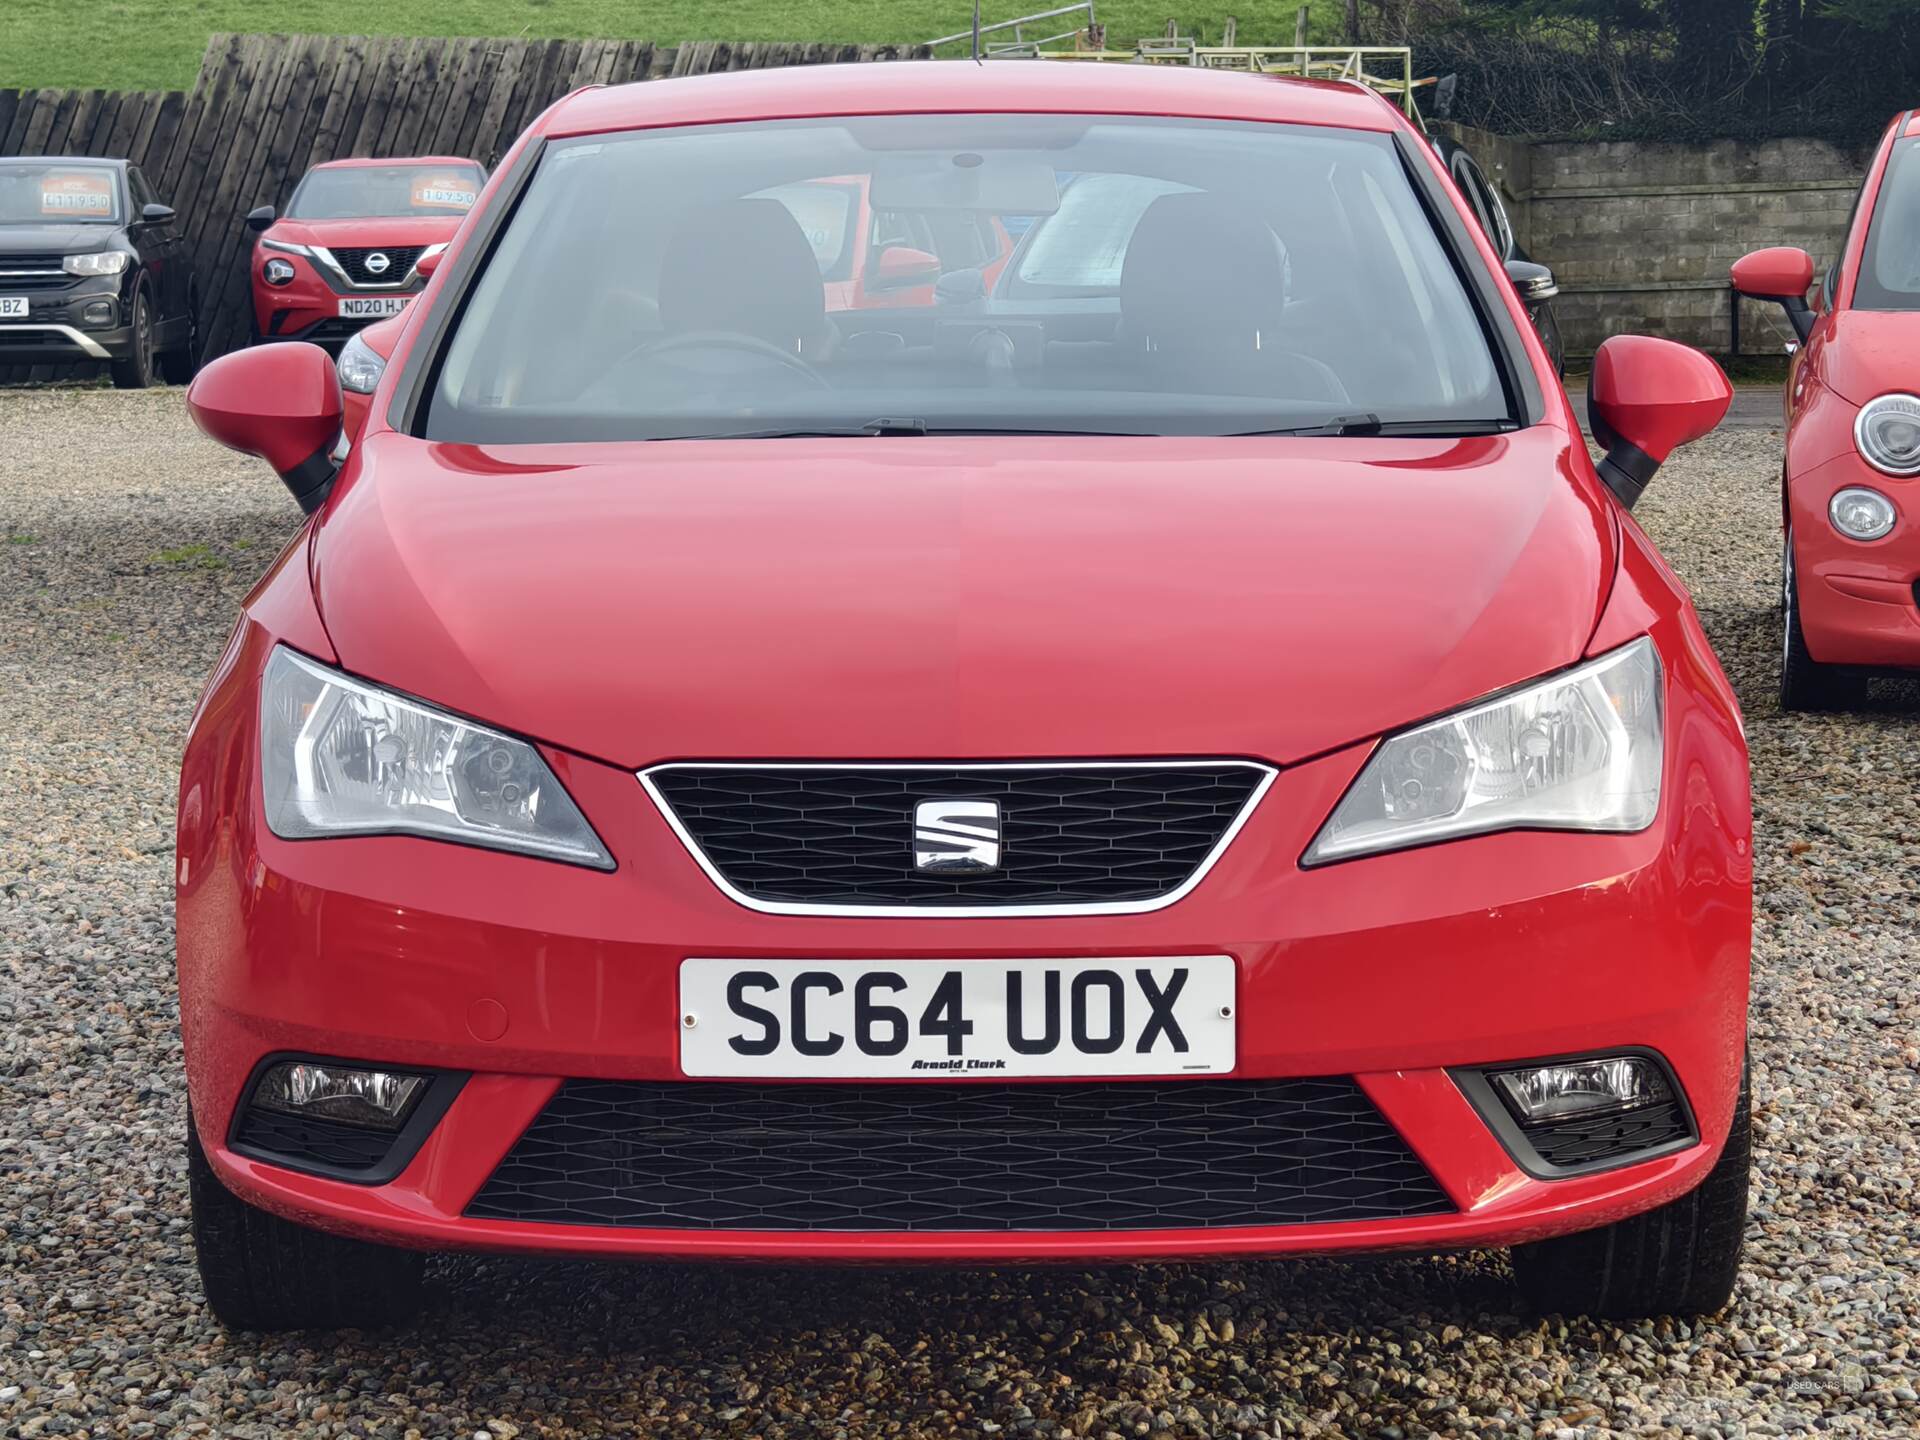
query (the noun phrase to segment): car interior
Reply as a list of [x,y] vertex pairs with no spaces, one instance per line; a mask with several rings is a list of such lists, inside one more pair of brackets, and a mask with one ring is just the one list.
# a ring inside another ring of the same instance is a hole
[[[893,416],[930,430],[1032,430],[1127,433],[1232,433],[1311,425],[1358,413],[1388,421],[1503,421],[1511,412],[1486,327],[1387,136],[1301,127],[1100,117],[926,116],[701,127],[553,144],[461,311],[427,414],[430,437],[537,441],[550,421],[569,432],[639,439],[865,428]],[[865,309],[835,301],[858,246],[870,271],[892,250],[932,256],[938,276],[920,303]],[[980,269],[997,227],[1022,238],[990,285]],[[852,234],[861,184],[872,203],[864,234]],[[578,275],[611,269],[616,283],[581,287]]]

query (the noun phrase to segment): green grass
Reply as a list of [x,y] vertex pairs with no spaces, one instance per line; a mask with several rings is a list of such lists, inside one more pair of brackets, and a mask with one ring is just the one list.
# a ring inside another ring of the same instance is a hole
[[[192,83],[209,34],[224,31],[585,38],[915,43],[966,28],[972,14],[967,0],[665,0],[650,6],[627,0],[397,0],[381,6],[346,0],[100,0],[79,6],[68,0],[0,0],[0,87],[188,88]],[[1170,13],[1178,17],[1182,32],[1217,44],[1226,15],[1239,16],[1238,44],[1291,44],[1298,0],[1207,0],[1195,7],[1162,0],[1095,0],[1096,12],[1108,27],[1109,45],[1126,46],[1139,36],[1160,34]],[[1342,8],[1339,0],[1313,0],[1310,43],[1337,44]],[[989,23],[1050,7],[1059,0],[986,0],[982,17]]]

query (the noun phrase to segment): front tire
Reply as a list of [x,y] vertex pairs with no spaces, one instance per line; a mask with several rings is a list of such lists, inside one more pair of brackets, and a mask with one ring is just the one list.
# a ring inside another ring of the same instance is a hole
[[1783,646],[1780,695],[1783,710],[1820,712],[1859,708],[1866,700],[1866,680],[1856,673],[1814,660],[1808,651],[1799,613],[1792,536],[1788,531],[1783,552],[1782,618]]
[[1732,1298],[1743,1248],[1751,1157],[1750,1095],[1744,1065],[1730,1131],[1718,1162],[1694,1191],[1657,1209],[1597,1229],[1515,1247],[1511,1255],[1515,1276],[1524,1295],[1539,1312],[1640,1320],[1663,1315],[1711,1315],[1723,1309]]
[[128,358],[111,363],[111,375],[114,386],[121,389],[146,389],[152,384],[154,373],[153,327],[152,311],[146,292],[143,288],[136,295]]
[[189,1115],[187,1151],[192,1230],[204,1293],[215,1318],[228,1330],[251,1331],[353,1328],[371,1329],[404,1322],[419,1308],[425,1257],[301,1227],[245,1203],[224,1187],[208,1162]]

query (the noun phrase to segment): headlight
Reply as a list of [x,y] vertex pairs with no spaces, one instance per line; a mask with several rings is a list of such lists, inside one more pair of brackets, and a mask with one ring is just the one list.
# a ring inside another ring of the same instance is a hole
[[613,859],[532,745],[349,678],[277,646],[265,671],[261,710],[262,778],[267,822],[274,834],[289,839],[375,834],[411,834],[542,856],[607,869]]
[[1660,660],[1651,639],[1641,638],[1594,661],[1383,740],[1301,861],[1310,865],[1468,835],[1523,828],[1616,832],[1638,832],[1652,823],[1658,808],[1663,770],[1663,684]]
[[1896,523],[1897,515],[1894,505],[1887,497],[1874,490],[1862,487],[1848,487],[1837,492],[1830,501],[1829,514],[1831,522],[1837,530],[1852,539],[1863,541],[1877,540],[1890,533]]
[[375,390],[384,370],[385,362],[357,332],[343,346],[335,364],[343,390],[370,395]]
[[111,276],[123,273],[128,265],[129,257],[125,251],[112,250],[92,253],[65,256],[61,266],[67,273],[78,276]]
[[1896,393],[1878,397],[1862,408],[1856,419],[1854,430],[1857,450],[1867,462],[1883,472],[1898,476],[1920,475],[1920,397]]
[[263,275],[268,283],[275,286],[283,286],[289,283],[295,278],[296,270],[291,261],[277,257],[267,259],[263,267]]

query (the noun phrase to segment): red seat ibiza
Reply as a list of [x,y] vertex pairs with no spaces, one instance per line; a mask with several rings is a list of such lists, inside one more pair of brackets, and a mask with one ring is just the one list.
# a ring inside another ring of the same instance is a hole
[[1804,298],[1814,279],[1814,261],[1802,250],[1786,247],[1757,251],[1736,263],[1732,279],[1742,294],[1783,304],[1799,340],[1786,391],[1787,432],[1783,473],[1783,704],[1788,710],[1842,708],[1863,702],[1870,674],[1920,669],[1920,506],[1912,492],[1920,470],[1920,112],[1908,112],[1889,126],[1868,169],[1838,260],[1830,267],[1812,308]]
[[246,219],[257,233],[251,264],[253,340],[304,340],[331,345],[343,344],[370,322],[401,313],[426,282],[420,261],[443,252],[484,183],[484,171],[472,161],[449,156],[407,159],[347,159],[316,165],[298,183],[283,216],[271,206],[259,206]]
[[[1609,341],[1590,398],[1609,455],[1598,468],[1513,287],[1433,155],[1393,107],[1365,89],[1173,69],[960,64],[782,70],[586,92],[557,103],[517,143],[408,318],[344,461],[335,371],[312,346],[265,346],[209,366],[189,399],[209,435],[270,461],[312,516],[248,602],[193,723],[179,797],[178,932],[195,1236],[214,1313],[238,1327],[372,1322],[412,1304],[423,1250],[999,1264],[1506,1246],[1537,1304],[1613,1314],[1715,1310],[1733,1288],[1745,1214],[1751,839],[1746,753],[1734,698],[1684,593],[1627,512],[1670,449],[1715,425],[1730,393],[1711,360],[1656,339]],[[1012,297],[961,275],[922,306],[840,309],[781,187],[862,176],[878,211],[1019,234],[1088,188]]]

